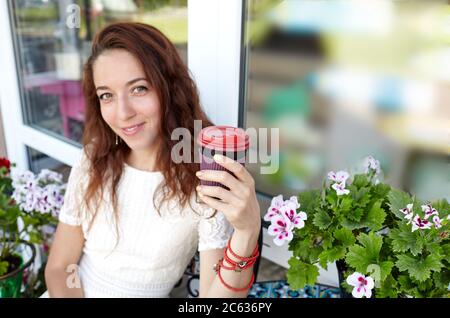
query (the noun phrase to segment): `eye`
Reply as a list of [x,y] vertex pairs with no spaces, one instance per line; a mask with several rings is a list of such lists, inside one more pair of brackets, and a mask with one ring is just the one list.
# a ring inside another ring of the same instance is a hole
[[138,94],[143,94],[147,92],[148,90],[148,88],[144,86],[138,86],[132,89],[134,90],[131,92]]
[[107,101],[111,99],[112,98],[112,94],[110,93],[103,93],[105,94],[101,94],[99,97],[100,100],[103,101]]

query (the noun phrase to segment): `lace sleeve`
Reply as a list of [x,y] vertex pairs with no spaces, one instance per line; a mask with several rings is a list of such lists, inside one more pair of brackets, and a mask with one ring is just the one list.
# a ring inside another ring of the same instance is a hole
[[87,169],[88,165],[88,160],[83,149],[80,156],[71,170],[66,187],[64,198],[64,202],[59,213],[59,221],[70,225],[77,226],[81,225],[85,218],[85,212],[83,208],[83,195],[85,187],[87,184],[87,179],[88,173]]
[[[232,226],[225,217],[223,213],[219,211],[214,215],[215,210],[209,207],[204,204],[199,204],[201,207],[202,215],[199,221],[198,228],[199,239],[198,250],[200,252],[206,250],[213,249],[217,249],[224,248],[227,244],[227,243],[233,232],[233,228]],[[215,215],[212,217],[210,216]]]

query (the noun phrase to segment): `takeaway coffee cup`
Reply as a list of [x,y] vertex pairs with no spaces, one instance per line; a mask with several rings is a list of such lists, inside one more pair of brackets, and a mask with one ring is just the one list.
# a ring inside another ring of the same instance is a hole
[[[197,143],[199,147],[200,167],[201,170],[216,170],[229,171],[215,162],[213,157],[216,153],[230,158],[244,165],[245,165],[246,158],[249,146],[249,137],[243,129],[230,126],[209,126],[201,130],[197,138]],[[200,180],[202,185],[213,186],[220,186],[226,189],[229,189],[227,187],[217,182]]]

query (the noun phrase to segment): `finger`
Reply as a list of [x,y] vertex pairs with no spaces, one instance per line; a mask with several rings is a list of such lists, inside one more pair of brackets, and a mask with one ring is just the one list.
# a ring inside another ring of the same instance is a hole
[[199,197],[200,197],[202,201],[210,207],[217,210],[223,212],[225,215],[228,208],[228,204],[221,201],[205,195],[199,193]]
[[231,204],[235,202],[239,199],[229,191],[219,186],[198,186],[197,189],[198,193],[201,194],[221,199],[224,202],[229,203]]
[[222,166],[233,173],[238,179],[246,183],[250,183],[253,179],[249,173],[245,168],[243,165],[232,159],[225,156],[216,154],[214,157],[215,162]]
[[217,182],[227,187],[236,195],[243,191],[243,187],[239,180],[237,179],[227,171],[209,170],[203,170],[196,173],[197,177],[202,180],[209,181]]

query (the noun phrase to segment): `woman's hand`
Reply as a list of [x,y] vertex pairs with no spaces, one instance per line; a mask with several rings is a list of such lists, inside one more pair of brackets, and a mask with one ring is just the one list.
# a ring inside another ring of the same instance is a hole
[[233,173],[236,177],[226,171],[205,170],[197,172],[197,177],[203,180],[218,182],[224,185],[230,189],[230,191],[218,186],[201,186],[197,187],[198,194],[203,201],[210,207],[221,211],[234,228],[236,233],[252,236],[259,235],[261,223],[260,208],[256,196],[254,179],[249,173],[243,165],[227,157],[219,155],[215,155],[214,160],[222,166]]

